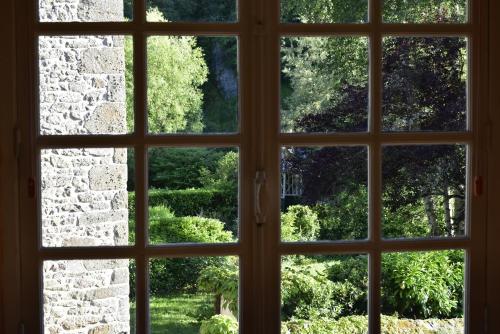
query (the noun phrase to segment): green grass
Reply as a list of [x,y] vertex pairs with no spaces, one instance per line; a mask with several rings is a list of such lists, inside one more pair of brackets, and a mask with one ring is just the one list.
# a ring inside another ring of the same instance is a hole
[[[214,299],[213,295],[203,294],[182,294],[163,297],[150,297],[150,321],[152,334],[198,334],[202,320],[208,319],[215,314],[214,309]],[[130,311],[131,313],[131,333],[135,333],[135,303],[131,303]]]

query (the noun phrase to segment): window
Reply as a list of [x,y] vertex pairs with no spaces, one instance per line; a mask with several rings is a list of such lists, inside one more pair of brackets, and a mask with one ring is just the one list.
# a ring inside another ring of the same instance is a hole
[[73,2],[40,0],[25,2],[31,18],[25,28],[31,80],[21,81],[29,96],[20,105],[31,112],[23,114],[23,150],[20,180],[29,184],[21,195],[22,287],[24,319],[25,332],[113,332],[160,333],[172,331],[195,333],[220,324],[242,333],[302,333],[305,327],[328,332],[347,325],[361,333],[391,333],[389,326],[437,327],[444,331],[475,333],[483,330],[486,223],[481,175],[485,175],[483,124],[488,106],[480,89],[486,80],[481,60],[487,48],[482,39],[484,1],[375,1],[221,0],[208,2],[131,0]]

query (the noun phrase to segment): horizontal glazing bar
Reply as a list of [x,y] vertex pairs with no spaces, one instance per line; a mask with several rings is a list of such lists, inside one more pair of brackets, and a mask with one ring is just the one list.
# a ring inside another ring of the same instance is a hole
[[47,260],[96,259],[133,258],[137,256],[156,257],[180,257],[203,256],[211,256],[240,255],[240,244],[232,243],[226,244],[179,244],[154,247],[150,246],[143,248],[138,246],[134,247],[98,247],[52,248],[42,248],[39,252],[40,261]]
[[234,146],[239,145],[241,138],[238,133],[233,135],[177,135],[155,136],[147,136],[143,138],[139,136],[131,135],[119,135],[115,136],[111,135],[93,136],[41,136],[37,138],[37,147],[41,149],[46,148],[63,148],[96,147],[120,147],[140,145],[153,146],[190,146],[213,147]]
[[474,137],[472,132],[438,132],[428,133],[424,132],[412,133],[402,133],[383,133],[377,136],[370,133],[345,133],[323,134],[279,134],[279,141],[284,145],[326,145],[331,144],[354,145],[366,145],[377,140],[383,144],[443,144],[470,143]]
[[165,23],[145,22],[147,23],[125,22],[119,22],[115,23],[111,22],[69,22],[67,23],[35,23],[33,30],[35,34],[42,35],[80,34],[131,34],[135,32],[144,32],[150,34],[170,34],[185,34],[208,35],[238,35],[243,29],[242,23],[177,23],[171,22]]
[[473,33],[474,27],[472,24],[387,24],[373,25],[369,24],[281,24],[279,28],[280,33],[286,35],[296,35],[312,34],[317,35],[334,34],[367,35],[372,33],[376,30],[382,34],[397,34],[405,35],[409,34],[438,35],[461,35]]
[[336,253],[340,254],[363,253],[371,252],[378,249],[383,252],[404,251],[422,251],[431,250],[454,249],[464,249],[470,247],[470,240],[466,238],[456,238],[452,239],[438,238],[433,239],[421,239],[399,240],[386,240],[379,242],[363,241],[341,242],[325,242],[303,243],[282,243],[280,246],[280,251],[282,255],[300,254],[321,254]]

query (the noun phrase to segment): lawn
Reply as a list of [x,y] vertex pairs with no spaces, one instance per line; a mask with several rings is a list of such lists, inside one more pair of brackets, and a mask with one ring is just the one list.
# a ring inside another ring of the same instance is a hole
[[[212,295],[206,294],[182,294],[163,297],[150,297],[150,312],[151,334],[198,334],[201,323],[201,321],[210,318],[214,314],[214,300]],[[132,302],[130,311],[131,313],[131,333],[136,333],[135,326],[135,303]]]

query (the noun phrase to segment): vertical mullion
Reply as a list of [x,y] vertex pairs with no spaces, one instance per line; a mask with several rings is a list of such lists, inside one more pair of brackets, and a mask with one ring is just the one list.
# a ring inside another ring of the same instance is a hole
[[251,0],[237,0],[238,21],[242,29],[238,39],[238,56],[239,92],[240,99],[239,106],[239,131],[241,140],[240,145],[240,158],[238,206],[239,218],[239,237],[241,248],[239,263],[239,291],[238,295],[239,301],[239,332],[243,334],[257,333],[255,317],[257,313],[255,291],[257,291],[254,272],[255,268],[252,240],[253,226],[253,202],[252,197],[254,164],[255,160],[255,145],[253,145],[255,127],[253,121],[256,114],[252,112],[254,104],[252,85],[253,81],[253,52],[254,48],[251,27],[250,13],[253,8]]
[[369,334],[377,334],[381,332],[380,305],[380,299],[381,291],[380,287],[381,271],[381,210],[382,202],[381,198],[382,192],[381,168],[382,162],[381,133],[382,115],[381,110],[382,88],[382,32],[382,0],[370,0],[369,7],[369,13],[371,29],[370,36],[370,115],[370,131],[373,139],[370,146],[369,155],[369,237],[373,247],[370,254],[369,269]]
[[[134,73],[134,135],[136,139],[135,147],[136,193],[136,232],[135,248],[137,252],[135,260],[136,264],[136,333],[149,333],[148,284],[148,260],[145,254],[145,248],[147,244],[147,235],[146,231],[147,219],[147,207],[148,203],[147,192],[147,177],[146,173],[147,155],[147,149],[144,144],[146,133],[147,106],[146,105],[147,94],[146,59],[146,35],[141,31],[135,31],[133,35]],[[133,13],[134,21],[138,23],[138,26],[143,26],[146,21],[146,7],[145,0],[134,0],[134,9]]]

